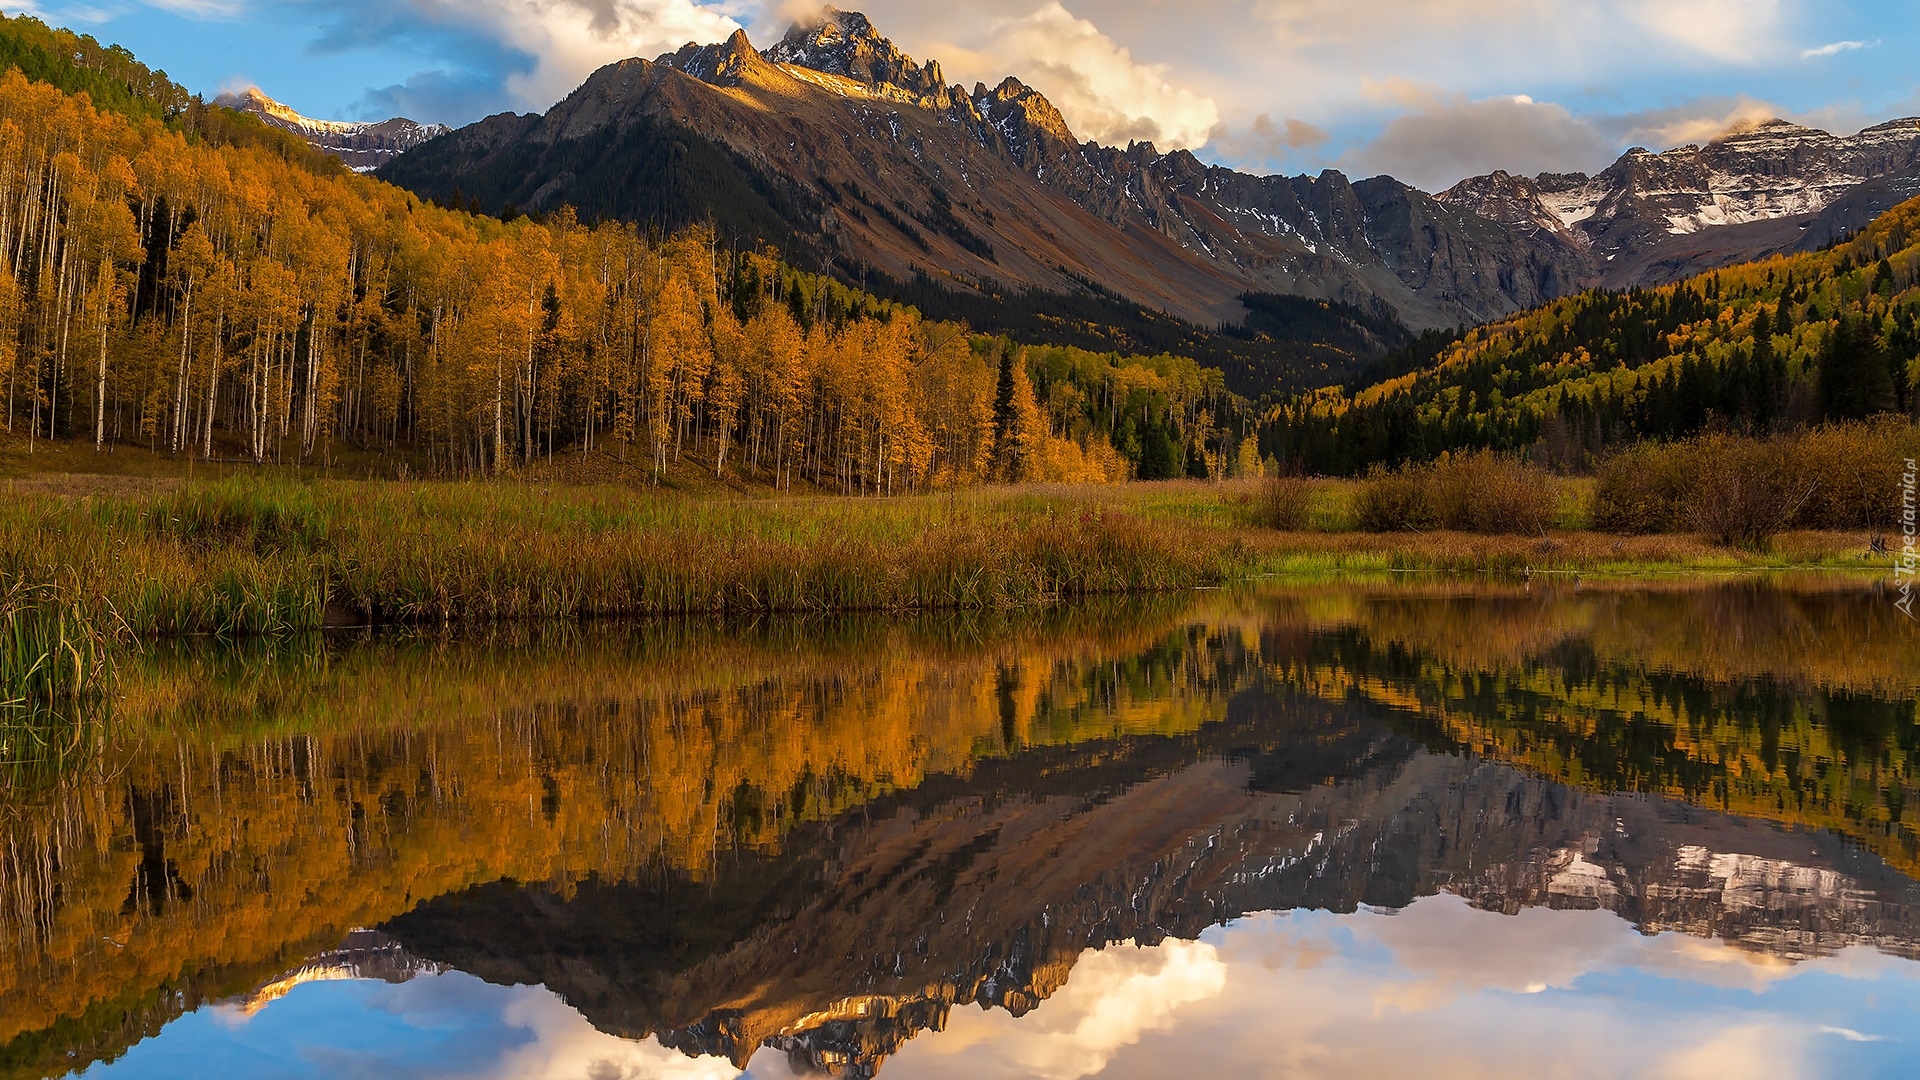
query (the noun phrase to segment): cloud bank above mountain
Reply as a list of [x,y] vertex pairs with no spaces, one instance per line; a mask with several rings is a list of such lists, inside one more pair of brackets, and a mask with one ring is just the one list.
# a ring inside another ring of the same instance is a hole
[[[1920,29],[1903,0],[1461,0],[961,0],[936,6],[916,0],[844,0],[918,59],[939,59],[951,78],[971,84],[1015,74],[1052,98],[1079,135],[1111,143],[1145,140],[1251,170],[1389,172],[1429,189],[1496,167],[1518,172],[1599,168],[1628,145],[1697,141],[1762,113],[1843,129],[1920,111],[1920,76],[1900,60],[1920,48]],[[251,81],[308,112],[368,118],[397,114],[458,125],[500,110],[543,110],[604,63],[722,38],[741,26],[763,47],[815,4],[802,0],[95,0],[83,7],[39,0],[41,16],[121,43],[203,91]]]

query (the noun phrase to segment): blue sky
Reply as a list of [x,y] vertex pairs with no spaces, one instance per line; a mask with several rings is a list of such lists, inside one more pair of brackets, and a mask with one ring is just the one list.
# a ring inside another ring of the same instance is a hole
[[[1080,135],[1117,143],[1140,137],[1252,171],[1390,173],[1430,189],[1484,170],[1598,169],[1630,144],[1665,148],[1775,115],[1843,132],[1920,110],[1920,5],[1913,0],[1179,0],[872,0],[857,5],[908,53],[941,60],[950,78],[971,83],[1014,73],[1050,95]],[[312,116],[373,119],[395,114],[459,125],[498,110],[543,110],[603,63],[630,55],[653,56],[691,40],[714,40],[743,25],[763,48],[806,3],[756,0],[38,0],[31,6],[0,2],[122,45],[203,93],[253,84]]]

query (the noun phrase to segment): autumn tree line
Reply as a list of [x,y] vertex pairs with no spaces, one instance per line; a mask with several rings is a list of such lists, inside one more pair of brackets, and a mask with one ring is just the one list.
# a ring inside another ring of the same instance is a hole
[[571,455],[610,457],[653,479],[685,465],[777,483],[873,494],[988,480],[1109,480],[1180,475],[1218,476],[1257,466],[1251,418],[1217,373],[1180,357],[1131,357],[1016,346],[793,269],[770,251],[732,251],[705,227],[670,235],[624,223],[582,223],[568,213],[503,221],[424,204],[400,189],[258,146],[201,138],[162,118],[96,110],[89,97],[28,80],[15,68],[0,76],[0,360],[7,431],[26,440],[84,441],[103,453],[131,443],[174,456],[264,462],[324,462],[343,446],[372,450],[436,475],[494,475]]
[[1712,434],[1764,436],[1883,415],[1920,412],[1920,199],[1892,209],[1862,234],[1828,249],[1745,264],[1663,288],[1581,293],[1495,324],[1460,333],[1432,333],[1384,363],[1384,377],[1364,386],[1332,387],[1293,396],[1270,407],[1264,432],[1264,452],[1303,471],[1346,475],[1476,449],[1527,453],[1558,468],[1586,468],[1623,445]]

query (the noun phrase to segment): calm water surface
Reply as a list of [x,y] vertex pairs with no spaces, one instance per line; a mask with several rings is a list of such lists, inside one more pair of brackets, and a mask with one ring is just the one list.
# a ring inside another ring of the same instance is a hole
[[153,651],[124,673],[111,715],[5,732],[0,751],[0,1077],[737,1077],[1429,1076],[1908,1077],[1920,1074],[1920,837],[1913,821],[1920,631],[1869,586],[1818,580],[1675,585],[1311,587],[1083,607],[1019,617],[518,629],[488,636],[346,638]]

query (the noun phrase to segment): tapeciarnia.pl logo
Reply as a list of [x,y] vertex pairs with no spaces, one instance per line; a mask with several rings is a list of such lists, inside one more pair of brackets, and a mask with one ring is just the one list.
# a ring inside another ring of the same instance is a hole
[[1916,473],[1920,473],[1915,458],[1904,459],[1904,469],[1901,481],[1901,517],[1903,536],[1902,556],[1895,563],[1895,574],[1899,582],[1896,606],[1911,619],[1915,618],[1914,609],[1913,578],[1920,563],[1920,554],[1916,554]]

